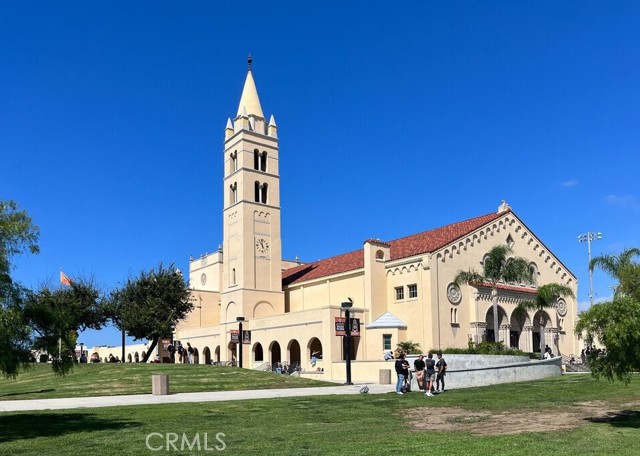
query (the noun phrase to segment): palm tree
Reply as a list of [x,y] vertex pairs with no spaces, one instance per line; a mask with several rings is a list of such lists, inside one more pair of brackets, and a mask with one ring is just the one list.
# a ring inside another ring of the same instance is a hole
[[[567,286],[555,283],[550,283],[539,287],[537,290],[536,295],[533,301],[526,300],[519,303],[514,312],[519,315],[525,314],[528,310],[532,310],[536,312],[541,312],[546,309],[552,308],[556,306],[559,299],[566,297],[575,297],[572,289]],[[543,347],[545,347],[543,326],[541,321],[540,337],[541,360],[544,355]],[[542,314],[539,318],[543,319]]]
[[465,271],[459,270],[455,276],[454,281],[457,285],[463,284],[468,284],[476,286],[487,284],[491,288],[494,328],[494,340],[499,343],[498,306],[498,294],[497,289],[499,281],[507,283],[512,282],[522,282],[533,283],[533,271],[529,268],[529,263],[526,259],[519,257],[507,257],[513,253],[513,249],[507,245],[495,245],[488,253],[485,257],[483,263],[483,273],[476,272],[472,269]]
[[421,349],[419,343],[415,343],[411,341],[404,341],[397,344],[397,349],[396,351],[400,353],[413,354],[417,354],[421,353]]
[[627,290],[622,276],[625,270],[629,269],[631,267],[637,266],[637,263],[633,262],[632,260],[634,256],[640,256],[640,249],[636,248],[631,248],[624,250],[618,255],[602,255],[594,258],[590,261],[589,270],[593,271],[596,266],[598,267],[619,281],[619,285],[615,288],[614,297],[616,297],[630,292],[633,290]]

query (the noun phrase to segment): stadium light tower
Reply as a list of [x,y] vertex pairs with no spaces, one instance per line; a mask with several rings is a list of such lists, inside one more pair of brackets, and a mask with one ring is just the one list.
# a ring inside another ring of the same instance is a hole
[[579,242],[587,242],[588,247],[589,273],[589,286],[590,284],[589,292],[590,306],[594,305],[593,304],[593,282],[592,277],[593,275],[591,267],[590,269],[591,259],[591,242],[593,241],[602,239],[602,233],[598,232],[588,232],[585,234],[579,235],[578,238]]

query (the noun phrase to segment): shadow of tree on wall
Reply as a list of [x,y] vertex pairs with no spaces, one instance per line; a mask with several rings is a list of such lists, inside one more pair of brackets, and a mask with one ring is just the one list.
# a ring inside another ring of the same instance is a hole
[[100,418],[90,413],[41,413],[30,413],[8,414],[4,413],[0,415],[0,444],[2,443],[25,439],[31,439],[41,437],[56,437],[70,434],[108,430],[114,431],[126,428],[142,426],[143,423],[129,420]]
[[634,410],[621,410],[623,411],[607,412],[604,416],[590,417],[584,419],[592,423],[609,424],[614,427],[640,428],[640,411]]

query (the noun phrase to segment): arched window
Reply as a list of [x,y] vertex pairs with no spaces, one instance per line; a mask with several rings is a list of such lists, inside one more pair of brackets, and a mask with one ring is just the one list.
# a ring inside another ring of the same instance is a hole
[[257,181],[255,181],[254,186],[254,201],[256,202],[260,202],[260,188],[261,186],[259,182]]
[[234,204],[237,203],[237,184],[235,181],[234,183],[230,185],[230,204]]
[[234,267],[232,270],[232,285],[235,285],[236,283],[236,270]]
[[237,151],[235,151],[230,154],[230,158],[231,162],[230,172],[234,172],[237,171],[238,167],[237,158]]
[[260,158],[260,154],[257,148],[254,151],[254,168],[255,170],[259,170]]
[[532,284],[533,286],[537,286],[538,276],[538,269],[536,264],[532,262],[532,263],[529,264],[529,270],[532,276]]
[[378,250],[377,252],[376,250],[376,259],[379,260],[384,260],[384,252],[382,250]]
[[264,172],[268,171],[267,170],[267,153],[265,150],[260,156],[260,170]]
[[261,185],[261,202],[264,204],[268,203],[267,202],[268,189],[268,185],[269,184],[265,183]]

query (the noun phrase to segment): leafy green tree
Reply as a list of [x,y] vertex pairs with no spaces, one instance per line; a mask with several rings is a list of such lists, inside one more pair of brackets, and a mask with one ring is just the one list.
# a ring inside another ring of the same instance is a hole
[[142,361],[147,361],[161,337],[170,337],[179,321],[185,318],[188,313],[194,308],[190,298],[190,291],[187,284],[180,273],[171,265],[167,269],[161,265],[156,269],[152,269],[148,272],[142,271],[139,277],[129,279],[124,287],[113,292],[111,302],[112,320],[116,322],[131,336],[137,339],[148,339],[151,344]]
[[[538,287],[534,301],[526,300],[519,303],[515,309],[515,313],[521,315],[525,314],[530,310],[534,311],[534,317],[536,312],[541,312],[540,318],[542,319],[542,311],[555,307],[559,299],[569,297],[574,298],[575,296],[572,289],[567,286],[555,283],[550,283]],[[542,360],[544,354],[545,343],[544,338],[543,324],[541,324],[540,339],[540,355]]]
[[459,270],[454,278],[454,282],[458,285],[463,284],[467,284],[475,286],[489,286],[491,290],[493,312],[494,332],[495,341],[499,343],[498,298],[498,286],[499,282],[503,282],[507,283],[514,282],[520,283],[525,282],[530,284],[533,280],[533,273],[529,266],[529,262],[525,259],[520,257],[508,257],[513,253],[513,249],[507,245],[495,245],[485,256],[483,263],[483,269],[482,273],[476,271],[472,269],[465,271]]
[[590,354],[589,362],[592,373],[596,378],[602,376],[611,381],[615,379],[628,383],[632,377],[630,373],[640,371],[640,352],[637,348],[640,344],[640,265],[633,258],[640,255],[640,249],[633,248],[622,251],[619,255],[603,255],[592,259],[590,266],[591,271],[597,266],[620,281],[612,301],[604,302],[593,305],[590,309],[580,314],[575,330],[579,334],[585,335],[588,340],[596,338],[606,347],[605,354],[600,354],[594,351]]
[[45,351],[54,357],[53,368],[57,374],[66,374],[71,368],[73,364],[72,354],[75,348],[78,333],[88,329],[101,329],[108,321],[105,298],[101,292],[94,284],[92,280],[82,279],[74,279],[68,287],[55,288],[45,285],[34,291],[28,292],[23,311],[23,317],[33,331],[33,349]]
[[597,337],[606,348],[605,355],[600,355],[593,350],[588,360],[592,374],[598,379],[601,375],[611,381],[615,378],[628,384],[632,377],[630,373],[640,371],[640,322],[640,301],[628,296],[616,297],[613,301],[594,304],[589,310],[581,313],[575,329],[578,334],[586,334],[587,338]]
[[22,312],[25,290],[11,278],[12,258],[16,255],[29,252],[35,254],[39,252],[38,242],[39,236],[39,230],[25,210],[19,210],[17,203],[13,201],[0,200],[0,373],[6,377],[15,377],[21,369],[27,367],[31,358],[30,345],[30,330],[23,320]]
[[411,341],[402,341],[397,344],[396,352],[410,354],[418,354],[422,353],[419,343],[415,343]]

